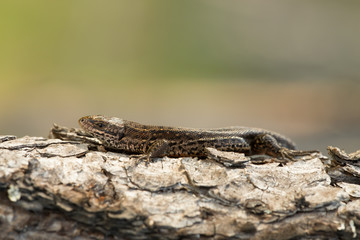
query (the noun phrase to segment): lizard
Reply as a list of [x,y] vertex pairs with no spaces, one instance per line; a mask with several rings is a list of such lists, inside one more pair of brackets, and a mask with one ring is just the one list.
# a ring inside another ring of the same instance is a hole
[[202,158],[207,157],[207,152],[205,149],[209,147],[222,151],[226,151],[242,153],[248,156],[257,155],[267,155],[273,157],[293,160],[297,156],[302,156],[317,152],[316,150],[304,151],[296,150],[295,144],[291,140],[284,136],[274,132],[258,128],[240,127],[233,127],[209,129],[203,129],[161,126],[147,125],[114,117],[107,117],[100,115],[92,115],[80,118],[78,122],[81,128],[88,134],[99,140],[105,148],[137,154],[146,154],[148,161],[152,158],[169,157],[197,157]]

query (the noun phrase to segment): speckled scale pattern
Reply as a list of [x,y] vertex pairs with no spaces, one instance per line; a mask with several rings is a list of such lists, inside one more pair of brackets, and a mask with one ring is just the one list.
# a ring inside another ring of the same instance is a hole
[[168,156],[173,157],[198,156],[201,157],[206,156],[205,148],[210,147],[225,151],[230,151],[244,153],[248,155],[259,154],[265,154],[278,157],[280,149],[285,148],[294,150],[295,146],[293,142],[287,138],[279,134],[269,131],[257,128],[237,127],[233,127],[213,129],[198,129],[145,125],[113,117],[106,117],[99,115],[81,117],[78,122],[84,130],[102,142],[105,147],[132,153],[143,153],[158,157]]

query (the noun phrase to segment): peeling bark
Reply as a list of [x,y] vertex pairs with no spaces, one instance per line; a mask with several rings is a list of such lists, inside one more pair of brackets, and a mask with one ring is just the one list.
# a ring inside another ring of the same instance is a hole
[[150,238],[167,239],[191,238],[212,239],[232,238],[238,239],[357,239],[360,235],[360,175],[358,175],[358,155],[354,154],[346,157],[346,153],[333,149],[332,153],[339,153],[331,160],[326,160],[321,154],[315,154],[302,158],[295,162],[281,163],[268,159],[258,162],[240,154],[220,153],[212,149],[208,149],[213,159],[181,158],[168,158],[156,159],[148,164],[128,155],[120,153],[96,151],[86,143],[70,140],[49,139],[34,137],[24,137],[16,140],[13,136],[0,136],[0,239],[72,239],[76,237],[83,239],[146,239]]

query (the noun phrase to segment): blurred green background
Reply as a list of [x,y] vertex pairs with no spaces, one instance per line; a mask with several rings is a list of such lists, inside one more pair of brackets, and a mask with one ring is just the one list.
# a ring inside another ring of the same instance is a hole
[[0,134],[5,134],[46,136],[53,123],[73,127],[77,127],[77,119],[83,115],[100,114],[119,117],[143,123],[193,127],[219,127],[239,125],[261,127],[280,132],[292,138],[301,149],[317,148],[324,152],[327,145],[335,145],[350,151],[359,149],[360,122],[360,1],[292,1],[278,0],[272,1],[202,0],[106,1],[0,1]]

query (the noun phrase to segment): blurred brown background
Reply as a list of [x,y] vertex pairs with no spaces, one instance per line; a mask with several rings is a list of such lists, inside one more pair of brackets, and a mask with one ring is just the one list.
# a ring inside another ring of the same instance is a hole
[[143,123],[193,127],[221,127],[235,125],[262,127],[282,133],[292,138],[301,149],[317,148],[324,152],[327,145],[335,145],[350,151],[360,148],[360,30],[360,1],[290,1],[280,0],[218,1],[212,0],[154,1],[1,1],[0,9],[0,134],[47,136],[52,123],[76,127],[78,118],[84,115],[99,114],[118,117]]

